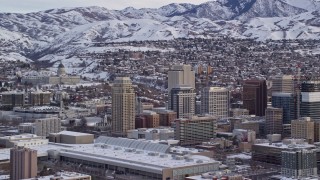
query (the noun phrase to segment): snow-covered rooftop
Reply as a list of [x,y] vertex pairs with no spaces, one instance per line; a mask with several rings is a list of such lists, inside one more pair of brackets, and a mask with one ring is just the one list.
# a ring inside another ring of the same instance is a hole
[[[37,150],[37,156],[39,157],[43,157],[48,155],[48,151],[51,150],[59,150],[63,148],[68,148],[73,146],[71,145],[58,144],[54,143],[50,143],[46,145],[36,146],[29,146],[28,148],[35,150]],[[4,149],[0,149],[0,161],[5,161],[10,159],[10,148],[6,148]]]
[[300,149],[311,148],[315,148],[315,146],[314,145],[305,143],[306,144],[292,144],[276,143],[271,143],[273,144],[267,143],[263,143],[259,144],[256,144],[256,145],[268,147],[272,147],[286,149],[293,149],[291,148]]
[[241,154],[237,154],[229,155],[228,158],[233,158],[244,159],[248,160],[246,159],[251,159],[251,155],[240,153]]
[[12,140],[25,139],[36,139],[43,138],[43,137],[35,135],[36,134],[22,134],[18,135],[8,136],[0,137],[0,139],[8,139]]
[[16,107],[15,106],[14,111],[32,112],[42,112],[40,111],[47,112],[59,112],[60,110],[60,108],[59,107],[49,106],[35,106],[33,107],[24,108],[20,107]]
[[76,172],[72,172],[62,171],[64,172],[59,172],[55,174],[57,175],[43,176],[35,178],[25,179],[23,180],[50,180],[51,178],[58,177],[61,179],[66,180],[72,180],[80,178],[90,177],[89,175],[77,173]]
[[126,148],[118,146],[93,144],[86,144],[88,145],[83,145],[61,150],[60,155],[69,157],[74,158],[79,158],[88,160],[93,161],[110,163],[121,164],[120,166],[126,166],[140,168],[146,171],[158,173],[161,173],[163,169],[170,168],[176,168],[189,166],[211,164],[220,163],[208,157],[197,155],[188,155],[182,156],[165,153],[160,153],[152,151],[148,151],[137,149],[130,148]]
[[71,131],[62,131],[58,133],[55,134],[65,135],[76,136],[84,136],[91,135],[93,134],[83,133]]

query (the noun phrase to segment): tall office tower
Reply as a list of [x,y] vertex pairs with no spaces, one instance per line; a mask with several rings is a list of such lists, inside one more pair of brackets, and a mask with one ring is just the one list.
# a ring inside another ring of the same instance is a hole
[[170,93],[169,96],[169,101],[168,108],[171,110],[175,111],[177,114],[177,118],[191,118],[194,114],[195,116],[195,100],[196,94],[194,89],[195,88],[182,86],[177,88],[172,88]]
[[225,88],[219,87],[205,87],[201,92],[201,113],[204,114],[208,114],[221,118],[229,117],[229,98],[230,100],[229,90]]
[[213,116],[193,116],[192,118],[188,118],[176,119],[174,123],[175,123],[174,129],[174,135],[176,140],[179,140],[180,145],[191,145],[200,144],[203,142],[208,141],[212,138],[216,137],[217,122],[217,118]]
[[277,92],[290,93],[294,93],[294,79],[292,75],[280,75],[278,76],[274,76],[272,79],[272,85],[271,89],[272,93]]
[[173,65],[169,71],[168,72],[168,93],[170,93],[172,88],[174,88],[182,86],[187,86],[191,87],[195,89],[195,73],[192,69],[191,65]]
[[37,175],[37,151],[21,147],[15,147],[10,150],[10,164],[11,168],[10,175],[10,179],[15,180],[25,179],[30,178],[35,178]]
[[320,81],[306,81],[301,84],[301,100],[300,111],[301,117],[310,117],[315,121],[320,121]]
[[291,120],[293,120],[297,119],[297,107],[296,96],[292,93],[275,92],[273,93],[272,94],[272,107],[278,108],[282,108],[283,110],[283,124],[290,124],[291,122]]
[[266,134],[282,134],[282,132],[283,126],[282,128],[283,123],[282,118],[283,120],[283,110],[280,108],[267,107],[265,114],[266,118],[266,124],[265,126],[266,130]]
[[128,130],[135,129],[135,93],[132,84],[131,79],[128,77],[117,77],[114,82],[112,89],[112,129],[113,135],[118,136],[126,136],[126,133]]
[[289,178],[302,179],[307,177],[316,176],[317,176],[317,161],[316,152],[315,150],[301,149],[293,149],[290,151],[282,151],[281,154],[281,175]]
[[243,108],[249,110],[249,114],[253,114],[257,116],[264,116],[265,114],[265,110],[267,107],[267,90],[266,81],[264,80],[248,80],[244,82],[243,89]]
[[309,143],[313,143],[314,142],[315,132],[314,134],[315,129],[315,125],[314,121],[312,121],[310,117],[302,117],[304,118],[299,118],[301,119],[291,121],[291,137],[293,138],[302,139],[306,139]]
[[40,136],[49,137],[49,134],[52,133],[57,133],[61,131],[61,119],[56,117],[52,117],[50,118],[37,119],[35,120],[36,128],[36,135]]

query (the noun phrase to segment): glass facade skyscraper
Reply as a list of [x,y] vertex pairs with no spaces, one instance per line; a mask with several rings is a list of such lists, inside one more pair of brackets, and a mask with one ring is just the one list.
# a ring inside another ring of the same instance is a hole
[[275,92],[273,93],[272,94],[272,107],[278,108],[282,108],[283,110],[283,124],[290,124],[291,122],[291,120],[293,120],[297,119],[297,105],[295,95],[291,93]]

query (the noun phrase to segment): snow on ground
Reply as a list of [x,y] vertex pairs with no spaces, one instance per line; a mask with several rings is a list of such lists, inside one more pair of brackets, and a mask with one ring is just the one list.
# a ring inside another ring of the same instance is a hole
[[62,88],[68,88],[69,87],[74,89],[74,88],[82,86],[84,87],[88,87],[101,85],[101,83],[91,82],[85,82],[83,83],[79,83],[75,85],[61,85]]
[[82,77],[86,77],[88,79],[95,79],[100,80],[107,81],[110,76],[111,75],[107,72],[102,72],[98,73],[87,73],[81,74]]
[[233,158],[246,159],[246,160],[251,159],[251,156],[246,154],[240,153],[242,154],[236,154],[228,156],[228,157]]
[[315,0],[285,0],[283,1],[293,6],[307,10],[313,11],[320,7],[320,3]]
[[12,52],[10,53],[3,53],[5,54],[0,53],[0,61],[11,62],[9,61],[13,61],[17,62],[15,61],[26,62],[31,62],[33,61],[29,59],[20,54]]
[[95,52],[96,53],[101,53],[109,51],[115,52],[116,51],[122,50],[133,51],[141,51],[143,52],[148,51],[152,51],[169,52],[174,51],[174,49],[173,48],[169,48],[163,49],[152,47],[143,47],[125,46],[117,46],[113,47],[89,47],[85,49],[86,52],[91,53]]

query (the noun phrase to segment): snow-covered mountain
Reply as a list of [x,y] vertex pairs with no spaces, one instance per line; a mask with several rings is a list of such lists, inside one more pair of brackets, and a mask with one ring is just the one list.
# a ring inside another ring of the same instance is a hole
[[254,38],[258,40],[275,39],[320,39],[320,0],[213,0],[199,5],[185,4],[170,4],[157,9],[144,8],[140,9],[129,7],[122,10],[111,10],[100,7],[88,7],[53,9],[45,11],[24,14],[10,13],[0,13],[0,59],[5,60],[19,59],[24,61],[39,60],[55,61],[66,56],[80,52],[92,52],[98,50],[90,47],[90,43],[95,42],[127,41],[140,40],[168,40],[183,37],[195,37],[210,38],[219,35],[226,35],[238,38]]

